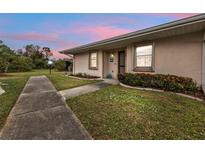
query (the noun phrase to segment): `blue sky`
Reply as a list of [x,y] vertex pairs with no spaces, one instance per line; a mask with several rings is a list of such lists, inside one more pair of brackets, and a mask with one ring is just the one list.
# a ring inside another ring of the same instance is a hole
[[42,46],[46,46],[50,47],[54,51],[58,51],[63,49],[70,48],[80,45],[119,35],[153,26],[165,23],[187,17],[195,15],[195,14],[178,13],[150,14],[142,14],[138,13],[132,14],[30,14],[0,14],[0,40],[4,40],[2,41],[9,46],[13,49],[19,49],[23,47],[28,44],[33,44]]

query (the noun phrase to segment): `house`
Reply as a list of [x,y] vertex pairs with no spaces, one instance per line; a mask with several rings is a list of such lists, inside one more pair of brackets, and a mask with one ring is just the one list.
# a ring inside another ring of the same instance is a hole
[[170,74],[187,77],[190,77],[196,81],[198,85],[203,87],[205,91],[205,14],[201,14],[195,16],[145,29],[126,34],[81,46],[74,48],[61,51],[61,53],[68,54],[73,54],[74,58],[73,69],[73,73],[86,73],[92,75],[99,76],[103,78],[109,77],[116,78],[118,73],[123,73],[127,72],[136,73],[146,72],[147,73]]

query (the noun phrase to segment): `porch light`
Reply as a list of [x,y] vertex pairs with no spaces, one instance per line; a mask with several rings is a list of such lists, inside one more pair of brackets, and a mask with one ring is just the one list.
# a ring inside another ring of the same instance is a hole
[[114,54],[112,52],[110,55],[109,61],[112,62],[114,61]]

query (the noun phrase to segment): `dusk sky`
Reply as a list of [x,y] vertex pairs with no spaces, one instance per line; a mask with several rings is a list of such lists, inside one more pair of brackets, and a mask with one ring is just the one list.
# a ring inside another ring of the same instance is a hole
[[3,40],[5,44],[6,44],[13,49],[18,49],[22,48],[27,44],[31,44],[40,45],[41,47],[46,46],[50,47],[52,51],[57,51],[100,40],[138,30],[165,23],[183,18],[190,16],[197,15],[192,13],[188,14],[167,13],[163,14],[144,14],[137,13],[133,14],[0,14],[0,40]]

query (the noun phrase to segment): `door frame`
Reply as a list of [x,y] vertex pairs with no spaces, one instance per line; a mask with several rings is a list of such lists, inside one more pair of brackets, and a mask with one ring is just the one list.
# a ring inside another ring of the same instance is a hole
[[124,70],[126,66],[126,62],[124,65],[120,65],[120,54],[123,53],[124,53],[124,61],[125,59],[125,55],[126,57],[125,52],[126,54],[125,50],[120,50],[122,51],[118,51],[118,75],[120,72],[120,67],[124,67]]

